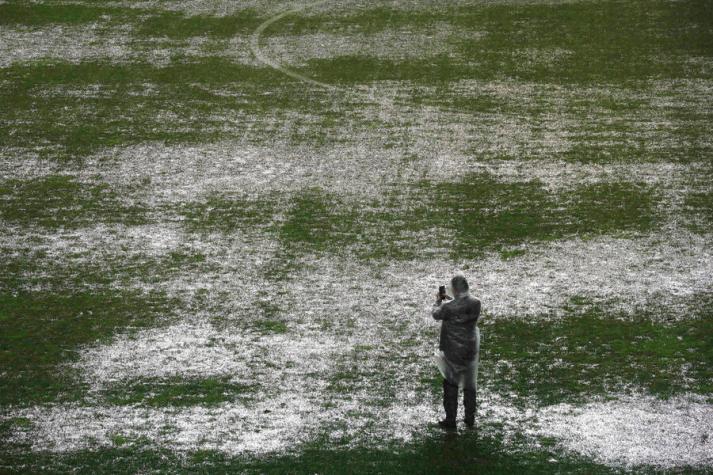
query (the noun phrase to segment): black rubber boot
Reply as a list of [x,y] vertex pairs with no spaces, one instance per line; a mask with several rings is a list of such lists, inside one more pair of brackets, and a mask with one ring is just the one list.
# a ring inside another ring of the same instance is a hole
[[471,389],[465,388],[464,391],[464,406],[465,412],[464,421],[468,427],[473,427],[474,425],[476,409],[476,388]]
[[446,419],[439,421],[439,425],[444,428],[451,429],[456,428],[456,421],[458,405],[458,386],[450,384],[445,378],[443,381],[443,404],[446,414]]

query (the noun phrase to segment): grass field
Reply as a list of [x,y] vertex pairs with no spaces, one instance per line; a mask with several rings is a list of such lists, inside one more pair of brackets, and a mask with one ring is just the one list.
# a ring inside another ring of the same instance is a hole
[[[189,473],[710,473],[713,462],[713,4],[706,0],[336,0],[330,1],[202,0],[0,0],[0,472]],[[442,416],[440,376],[432,360],[440,328],[429,316],[434,290],[458,271],[464,272],[483,305],[477,429],[445,434],[431,424]]]

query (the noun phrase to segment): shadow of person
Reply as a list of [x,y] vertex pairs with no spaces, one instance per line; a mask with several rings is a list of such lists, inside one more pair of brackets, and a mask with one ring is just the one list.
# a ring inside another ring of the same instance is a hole
[[[434,467],[439,467],[439,473],[442,469],[444,473],[475,473],[472,468],[477,465],[482,465],[486,463],[478,443],[478,433],[477,429],[445,430],[439,428],[439,430],[434,432],[427,445],[429,452],[428,457]],[[469,468],[464,472],[465,467]]]

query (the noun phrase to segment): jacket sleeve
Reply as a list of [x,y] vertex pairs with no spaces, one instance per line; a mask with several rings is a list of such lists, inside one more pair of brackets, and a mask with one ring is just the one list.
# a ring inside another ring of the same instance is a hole
[[437,320],[443,320],[447,319],[448,311],[447,307],[442,304],[442,302],[436,302],[433,306],[431,312],[433,318]]
[[468,323],[473,321],[477,321],[479,317],[481,308],[481,304],[479,300],[477,300],[474,305],[469,308],[467,313],[458,314],[452,316],[451,320],[457,323]]

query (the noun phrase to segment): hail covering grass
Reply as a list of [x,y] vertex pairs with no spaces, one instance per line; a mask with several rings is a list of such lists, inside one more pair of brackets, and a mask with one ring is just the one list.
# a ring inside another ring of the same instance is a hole
[[[350,113],[347,119],[326,126],[319,114],[339,107],[339,95],[330,93],[319,109],[261,113],[216,107],[207,117],[227,135],[244,135],[196,143],[150,141],[104,146],[73,161],[52,160],[41,154],[53,144],[0,145],[1,180],[32,181],[63,174],[86,186],[101,184],[126,192],[118,201],[145,205],[150,222],[136,225],[102,222],[57,229],[31,224],[3,223],[0,248],[8,259],[32,257],[34,265],[21,273],[10,292],[65,291],[73,287],[161,291],[186,303],[172,319],[153,329],[119,329],[113,337],[77,348],[77,357],[58,366],[72,368],[89,389],[81,401],[1,408],[0,422],[24,418],[31,423],[11,428],[7,439],[38,451],[67,452],[116,444],[117,437],[143,439],[176,451],[215,450],[231,455],[283,453],[323,436],[335,443],[371,447],[384,441],[405,443],[428,434],[441,411],[439,396],[414,381],[431,378],[430,356],[437,344],[437,327],[430,317],[432,290],[457,271],[465,271],[483,305],[483,348],[488,351],[488,323],[504,319],[531,319],[539,325],[577,316],[568,304],[575,298],[619,316],[650,312],[656,323],[685,322],[702,307],[713,286],[713,261],[710,230],[692,230],[686,202],[691,193],[710,193],[711,134],[698,133],[711,113],[709,78],[655,78],[619,83],[558,84],[501,77],[491,79],[461,79],[437,86],[400,80],[379,80],[343,86]],[[290,198],[308,187],[377,209],[409,209],[408,196],[395,204],[373,199],[426,179],[445,184],[470,172],[483,172],[503,183],[539,182],[549,194],[589,184],[627,182],[651,185],[662,195],[656,209],[664,223],[646,234],[578,236],[519,244],[472,259],[453,259],[446,254],[454,236],[436,223],[431,230],[403,234],[413,243],[427,242],[414,259],[361,259],[347,246],[335,253],[303,248],[296,253],[265,225],[245,226],[222,232],[214,226],[194,233],[176,210],[220,193],[269,199],[278,191],[276,224],[284,223],[294,204]],[[482,378],[478,414],[483,433],[501,437],[509,449],[539,450],[543,438],[554,438],[559,448],[613,467],[710,468],[713,464],[713,407],[703,394],[684,394],[661,400],[634,387],[580,404],[517,405]],[[129,24],[118,25],[105,18],[90,25],[4,25],[0,32],[0,68],[13,68],[37,61],[171,64],[173,54],[193,61],[210,55],[254,68],[261,65],[250,52],[248,33],[224,38],[207,35],[180,39],[142,35]],[[300,68],[352,54],[396,61],[448,55],[451,39],[481,43],[491,32],[438,23],[427,29],[398,28],[371,33],[322,31],[293,35],[272,31],[262,47],[283,65]],[[247,399],[226,400],[214,405],[160,406],[109,404],[105,395],[140,381],[191,380],[213,377],[255,387]],[[187,2],[107,2],[105,7],[223,17],[249,10],[268,17],[284,10],[284,2],[195,0]],[[109,100],[122,90],[117,84],[83,83],[38,85],[27,93],[34,100]],[[512,48],[512,59],[527,68],[549,68],[576,55],[567,47]],[[570,160],[583,140],[595,142],[605,156],[622,143],[637,145],[640,160]],[[248,94],[235,82],[189,85],[213,97],[241,101]],[[304,12],[305,17],[369,9],[374,3],[334,1]],[[144,82],[122,93],[149,99],[166,99],[172,91],[158,82]],[[461,98],[493,100],[498,106],[473,115],[453,105]],[[111,282],[76,284],[76,273],[105,266]],[[157,127],[183,127],[185,118],[170,110],[156,110]],[[427,1],[384,3],[389,8],[419,11],[442,3]],[[711,70],[710,56],[695,55],[685,58],[691,69]],[[295,134],[329,132],[319,145],[299,143]],[[495,1],[513,6],[574,4],[578,1]],[[158,265],[178,255],[201,256],[191,265]],[[638,109],[624,110],[613,120],[610,102],[637,104]],[[292,270],[275,278],[274,272],[288,261]],[[152,264],[136,273],[128,261]],[[34,120],[17,115],[13,127]],[[63,289],[50,276],[68,277]],[[679,132],[688,126],[694,131],[682,140]]]

